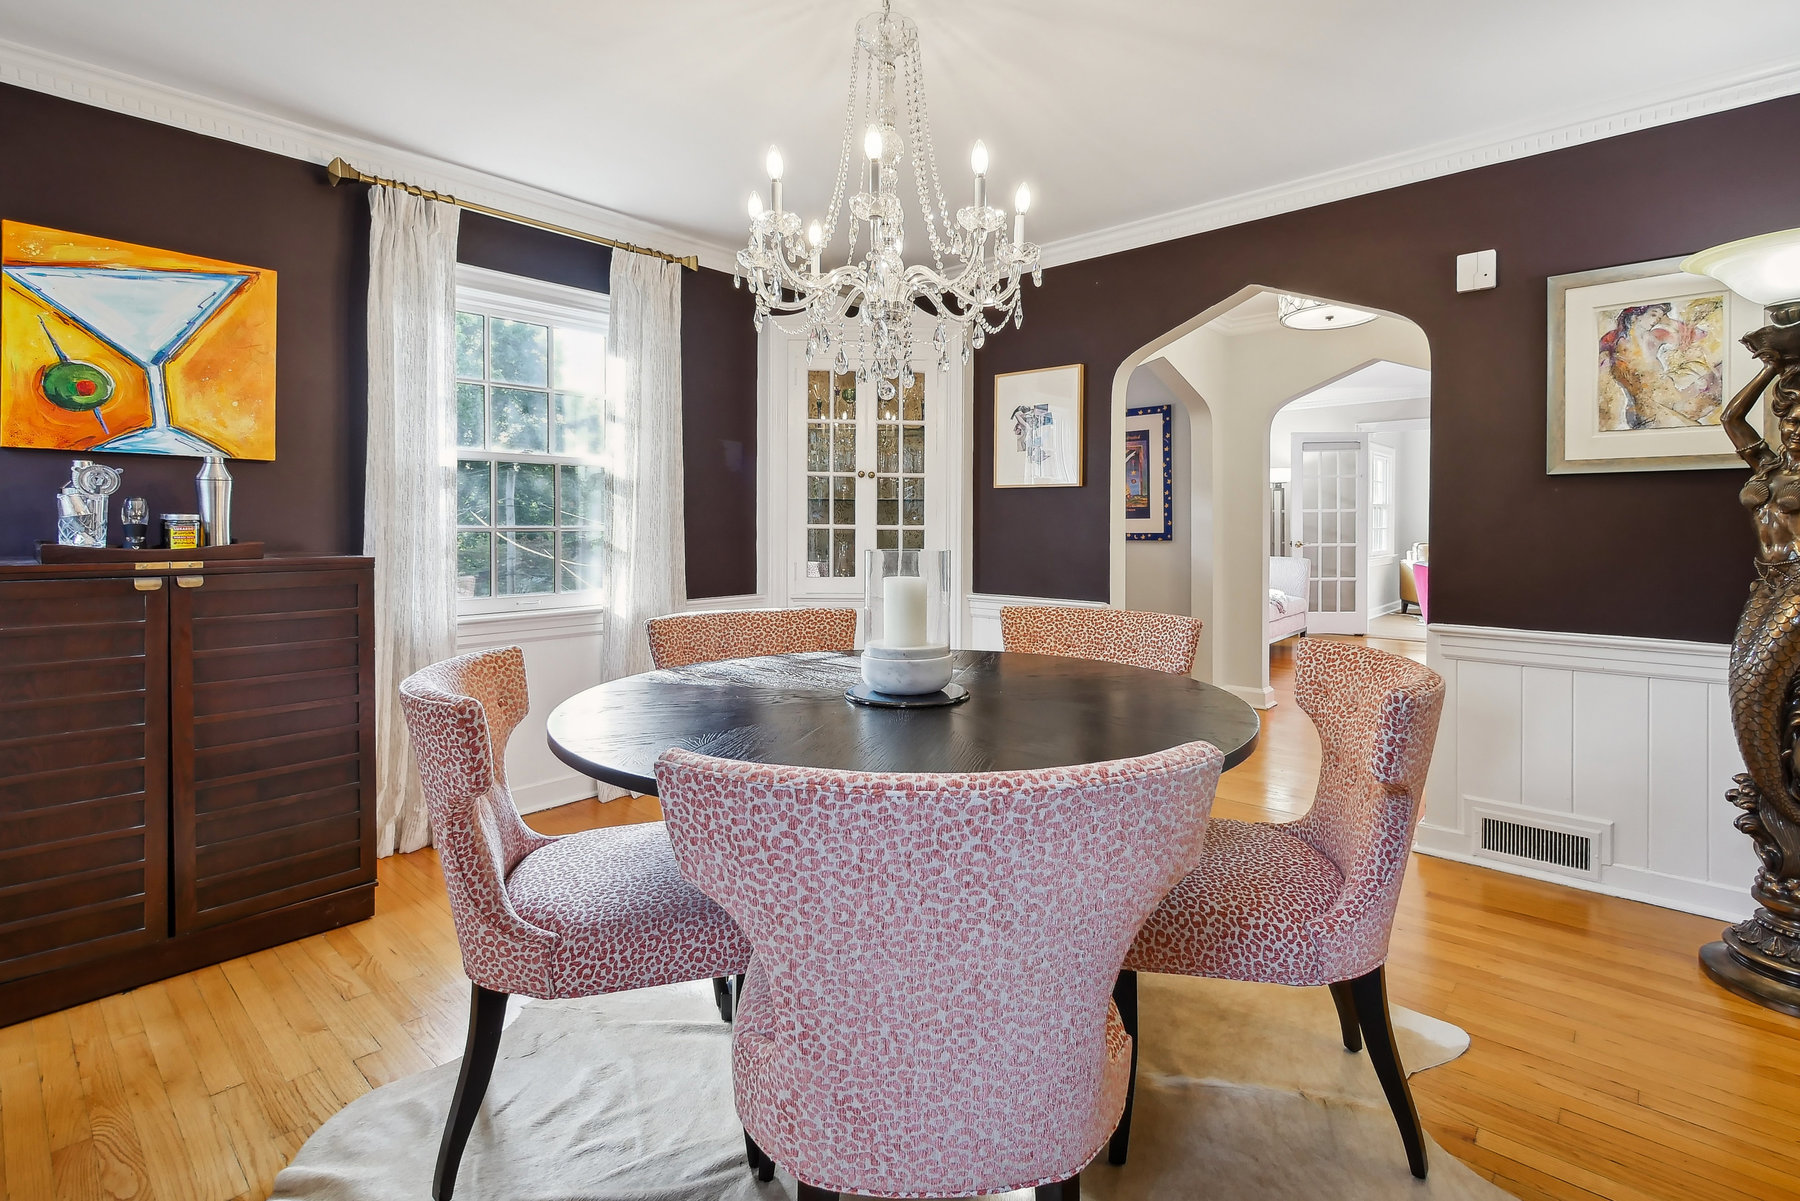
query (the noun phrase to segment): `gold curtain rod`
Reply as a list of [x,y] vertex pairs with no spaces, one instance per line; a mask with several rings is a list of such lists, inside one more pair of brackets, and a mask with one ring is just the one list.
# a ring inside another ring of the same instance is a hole
[[397,189],[419,196],[505,220],[625,251],[676,263],[690,270],[699,270],[698,255],[677,256],[661,251],[600,236],[494,208],[402,182],[365,173],[350,165],[341,157],[335,157],[326,168],[330,184],[334,187],[347,180]]

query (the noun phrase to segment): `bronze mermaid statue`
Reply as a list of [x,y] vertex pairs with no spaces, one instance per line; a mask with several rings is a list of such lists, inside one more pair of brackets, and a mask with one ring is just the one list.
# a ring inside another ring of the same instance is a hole
[[[1743,340],[1765,366],[1732,400],[1721,416],[1721,425],[1753,472],[1739,496],[1753,520],[1758,541],[1756,575],[1733,642],[1729,668],[1729,688],[1734,726],[1746,773],[1737,777],[1728,798],[1742,810],[1735,825],[1754,840],[1762,865],[1751,892],[1760,907],[1754,917],[1730,929],[1701,956],[1711,975],[1740,992],[1745,968],[1766,979],[1770,974],[1800,986],[1800,762],[1795,759],[1800,740],[1800,361],[1799,330],[1768,326]],[[1780,447],[1771,447],[1748,421],[1749,412],[1766,391],[1779,434]]]

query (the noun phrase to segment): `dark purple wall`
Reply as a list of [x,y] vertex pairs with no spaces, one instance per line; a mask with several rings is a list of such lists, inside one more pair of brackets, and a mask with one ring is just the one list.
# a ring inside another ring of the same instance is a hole
[[[1269,285],[1389,310],[1418,322],[1431,342],[1432,370],[1432,617],[1440,622],[1714,641],[1729,641],[1750,578],[1751,535],[1736,495],[1744,474],[1736,470],[1549,476],[1545,472],[1547,276],[1679,255],[1729,239],[1800,225],[1800,160],[1782,150],[1800,139],[1800,98],[1787,98],[1048,270],[1042,289],[1028,289],[1025,326],[991,338],[976,362],[975,588],[987,592],[1093,599],[1108,598],[1110,405],[1114,373],[1128,354],[1249,284]],[[1080,489],[992,489],[992,380],[996,373],[1074,362],[1087,364],[1087,486]],[[1499,288],[1463,296],[1454,291],[1454,256],[1488,247],[1499,251]]]
[[[0,85],[0,217],[275,269],[279,273],[277,458],[270,463],[234,462],[234,520],[239,538],[265,541],[273,551],[361,553],[362,532],[368,208],[363,186],[328,187],[318,166],[14,87]],[[755,592],[756,358],[751,305],[723,273],[704,269],[683,274],[683,354],[689,594],[698,597]],[[475,265],[597,290],[609,286],[610,249],[471,213],[462,215],[458,258]],[[33,556],[36,541],[54,537],[54,492],[67,477],[68,453],[0,448],[0,558]],[[125,469],[123,494],[147,496],[152,512],[193,510],[195,460],[116,454],[99,460]]]
[[[278,272],[277,431],[274,462],[234,462],[234,531],[240,539],[265,541],[272,550],[360,554],[363,495],[367,203],[363,187],[330,188],[318,166],[14,87],[0,85],[0,217],[273,269]],[[68,475],[69,453],[0,448],[0,557],[33,557],[36,541],[55,537],[55,492]],[[196,459],[114,454],[98,460],[125,469],[121,495],[146,495],[152,513],[194,511]]]

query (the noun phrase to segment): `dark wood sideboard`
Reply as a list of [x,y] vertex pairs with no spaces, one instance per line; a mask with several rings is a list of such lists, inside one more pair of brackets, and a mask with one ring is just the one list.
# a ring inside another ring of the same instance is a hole
[[184,562],[176,551],[164,562],[95,564],[0,564],[0,1026],[369,917],[374,910],[375,723],[372,564],[366,557],[300,557]]

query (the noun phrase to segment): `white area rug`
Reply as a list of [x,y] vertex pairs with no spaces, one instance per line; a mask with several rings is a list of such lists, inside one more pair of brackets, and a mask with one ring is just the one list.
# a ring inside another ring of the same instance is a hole
[[[1097,1160],[1082,1176],[1082,1195],[1095,1201],[1208,1198],[1379,1201],[1398,1198],[1490,1200],[1509,1197],[1432,1143],[1429,1181],[1409,1177],[1400,1138],[1366,1054],[1345,1053],[1328,991],[1142,975],[1140,981],[1141,1062],[1129,1164],[1119,1169]],[[796,1194],[790,1177],[759,1185],[748,1170],[731,1095],[728,1028],[717,1017],[709,982],[600,998],[528,1005],[507,1030],[487,1098],[472,1134],[458,1180],[456,1201],[785,1201]],[[274,1184],[277,1201],[377,1201],[428,1197],[437,1148],[458,1065],[452,1063],[385,1086],[353,1102],[316,1132]],[[1407,1010],[1395,1009],[1403,1062],[1416,1071],[1442,1064],[1466,1051],[1469,1038],[1457,1027]]]

